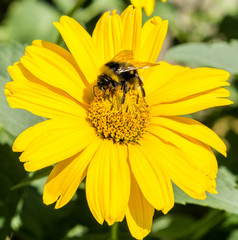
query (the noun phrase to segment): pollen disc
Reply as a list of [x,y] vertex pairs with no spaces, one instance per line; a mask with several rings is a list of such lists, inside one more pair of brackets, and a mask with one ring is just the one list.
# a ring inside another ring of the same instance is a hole
[[105,139],[110,139],[116,142],[125,143],[134,142],[138,142],[144,133],[147,128],[149,124],[150,116],[150,111],[149,107],[144,99],[140,94],[140,90],[131,90],[127,92],[126,97],[125,103],[121,106],[121,101],[123,94],[122,90],[118,90],[116,93],[109,95],[110,102],[106,97],[104,93],[99,90],[91,103],[89,108],[88,115],[88,119],[95,128],[98,135]]

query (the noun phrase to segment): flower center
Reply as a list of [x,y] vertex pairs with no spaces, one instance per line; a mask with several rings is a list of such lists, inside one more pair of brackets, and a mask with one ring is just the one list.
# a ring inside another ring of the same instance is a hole
[[95,96],[89,108],[88,114],[88,118],[91,123],[96,129],[98,135],[106,139],[111,139],[115,142],[126,143],[133,142],[137,142],[141,138],[145,131],[148,126],[150,117],[150,110],[146,102],[143,97],[139,93],[141,92],[138,90],[131,90],[126,93],[125,103],[122,106],[121,102],[123,94],[122,90],[118,90],[111,93],[107,92],[109,95],[110,102],[102,91],[98,91]]

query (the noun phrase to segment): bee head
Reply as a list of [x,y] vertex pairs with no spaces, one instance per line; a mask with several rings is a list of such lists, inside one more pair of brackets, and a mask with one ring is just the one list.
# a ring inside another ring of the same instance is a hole
[[111,77],[105,74],[100,74],[102,75],[99,75],[97,80],[97,84],[99,87],[103,87],[107,86],[111,83],[112,79]]

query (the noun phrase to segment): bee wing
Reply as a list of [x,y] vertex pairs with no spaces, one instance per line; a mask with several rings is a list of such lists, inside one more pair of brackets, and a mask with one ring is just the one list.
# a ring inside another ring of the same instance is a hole
[[130,50],[124,50],[120,52],[110,61],[112,61],[122,63],[123,63],[123,67],[119,68],[116,72],[119,74],[123,72],[128,72],[128,71],[140,69],[147,68],[158,65],[159,64],[154,63],[144,62],[140,62],[134,59],[133,54],[134,53]]
[[141,62],[137,61],[133,59],[134,60],[131,60],[127,62],[127,63],[132,66],[129,67],[133,68],[128,71],[133,70],[147,68],[154,66],[160,65],[157,63]]
[[120,51],[111,61],[118,62],[127,62],[134,59],[132,50],[122,50],[124,51]]
[[159,65],[158,63],[141,62],[137,61],[133,59],[133,60],[128,61],[122,66],[124,67],[119,68],[117,71],[118,75],[119,74],[123,72],[127,72],[133,70],[142,69],[151,67]]
[[122,63],[124,63],[122,68],[119,68],[117,71],[117,73],[127,72],[128,71],[140,69],[145,68],[147,68],[158,65],[159,64],[146,62],[141,62],[137,61],[134,59],[132,50],[124,50],[120,52],[110,61],[112,61]]

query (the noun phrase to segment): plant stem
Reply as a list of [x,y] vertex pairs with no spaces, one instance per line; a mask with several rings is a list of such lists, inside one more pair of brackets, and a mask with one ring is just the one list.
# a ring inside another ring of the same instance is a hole
[[111,240],[117,240],[118,239],[118,235],[117,237],[119,223],[117,222],[116,222],[112,225],[111,232]]
[[[66,14],[66,15],[70,17],[73,16],[77,9],[78,9],[84,4],[86,0],[78,0],[71,10]],[[60,34],[59,34],[57,38],[56,43],[57,45],[61,45],[60,44],[62,40],[62,38]]]

